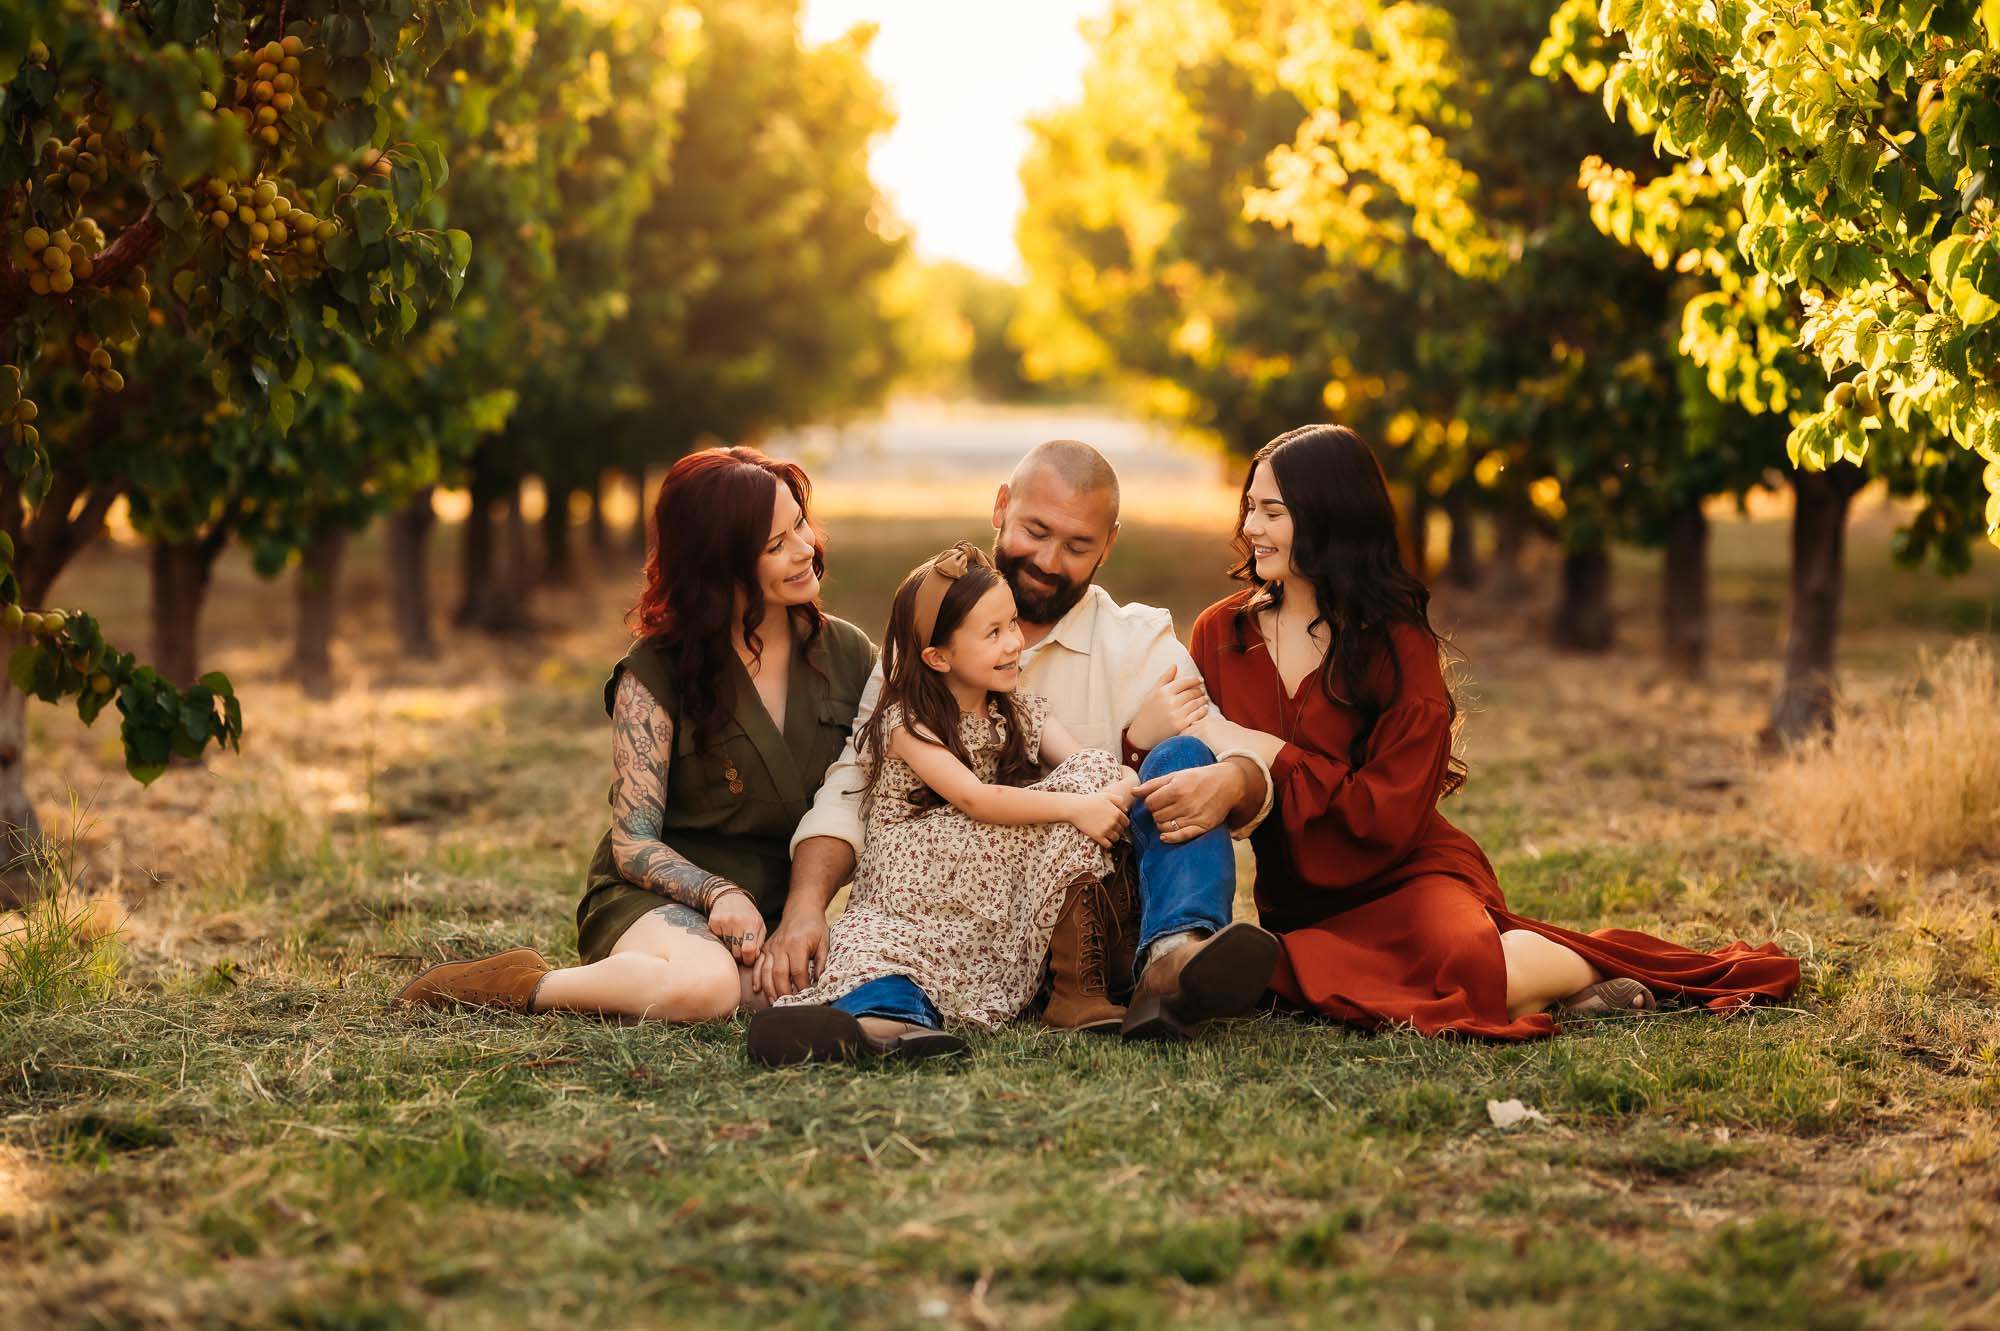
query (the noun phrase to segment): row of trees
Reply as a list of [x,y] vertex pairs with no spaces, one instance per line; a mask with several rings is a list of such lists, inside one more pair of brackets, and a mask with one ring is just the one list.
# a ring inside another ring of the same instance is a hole
[[1586,650],[1611,643],[1608,547],[1616,539],[1664,546],[1665,649],[1677,668],[1699,674],[1707,651],[1706,500],[1763,485],[1779,468],[1796,494],[1792,629],[1773,731],[1795,737],[1828,721],[1846,505],[1870,474],[1918,502],[1898,545],[1903,558],[1963,569],[1974,538],[1999,530],[1988,289],[2000,296],[1986,180],[1997,133],[1992,41],[1971,4],[1772,6],[1572,1],[1162,0],[1118,7],[1098,31],[1081,101],[1042,120],[1023,176],[1029,202],[1018,233],[1031,276],[1019,329],[1033,369],[1137,374],[1160,403],[1244,451],[1299,421],[1337,417],[1384,443],[1420,525],[1434,503],[1452,515],[1452,575],[1471,577],[1470,518],[1483,511],[1497,523],[1499,577],[1528,530],[1555,536],[1566,551],[1556,640]]
[[[243,720],[226,678],[200,672],[199,619],[216,558],[237,541],[264,575],[299,569],[301,614],[295,666],[310,688],[327,685],[335,582],[348,537],[387,515],[397,630],[413,656],[435,651],[425,549],[435,486],[465,485],[474,495],[457,620],[497,632],[524,626],[534,580],[566,573],[569,500],[615,469],[638,475],[710,434],[727,439],[875,399],[893,376],[898,355],[876,286],[901,251],[882,226],[865,152],[889,117],[863,62],[868,32],[814,48],[800,43],[796,0],[521,0],[504,8],[444,0],[301,0],[244,6],[153,0],[29,0],[0,23],[0,432],[0,640],[10,657],[0,696],[0,822],[12,857],[31,847],[37,823],[25,789],[25,697],[71,703],[86,721],[115,704],[132,773],[143,780],[241,734]],[[150,548],[154,625],[149,664],[107,642],[90,614],[51,608],[54,584],[121,497]],[[531,547],[520,496],[531,479],[548,493],[547,554]]]

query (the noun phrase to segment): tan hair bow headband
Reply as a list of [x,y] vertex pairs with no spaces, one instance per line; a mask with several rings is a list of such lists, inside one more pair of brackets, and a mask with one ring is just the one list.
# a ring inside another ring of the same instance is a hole
[[968,542],[960,542],[932,560],[916,594],[915,607],[916,638],[920,649],[929,645],[933,636],[942,602],[953,583],[962,578],[973,561],[984,563],[979,550]]

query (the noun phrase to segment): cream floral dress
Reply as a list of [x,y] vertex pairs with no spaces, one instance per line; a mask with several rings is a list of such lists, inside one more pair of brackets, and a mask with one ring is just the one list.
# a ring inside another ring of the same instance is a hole
[[[1110,872],[1111,855],[1068,822],[1019,826],[978,823],[948,804],[918,809],[907,797],[923,784],[906,762],[890,754],[868,805],[865,842],[847,910],[831,925],[826,969],[815,985],[777,1003],[829,1003],[872,979],[901,974],[917,984],[948,1020],[993,1028],[1018,1014],[1038,988],[1051,934],[1071,884]],[[1065,793],[1095,793],[1118,779],[1120,766],[1110,753],[1086,747],[1029,789]],[[1001,742],[999,710],[990,704],[987,714],[961,713],[961,736],[975,774],[986,783],[995,779]],[[1048,704],[1038,695],[1022,692],[1012,695],[1030,753],[1038,751]],[[904,717],[898,705],[884,717],[892,732]]]

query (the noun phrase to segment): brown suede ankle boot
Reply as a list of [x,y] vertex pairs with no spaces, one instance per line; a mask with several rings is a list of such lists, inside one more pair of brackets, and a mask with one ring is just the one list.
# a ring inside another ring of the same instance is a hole
[[402,989],[392,1001],[392,1006],[438,1006],[463,1005],[494,1008],[523,1013],[532,1012],[534,995],[551,968],[537,951],[524,947],[473,960],[443,963],[428,968]]
[[1106,1034],[1117,1033],[1126,1011],[1107,997],[1108,979],[1107,933],[1113,904],[1099,879],[1087,878],[1072,885],[1050,941],[1051,994],[1042,1016],[1045,1026]]

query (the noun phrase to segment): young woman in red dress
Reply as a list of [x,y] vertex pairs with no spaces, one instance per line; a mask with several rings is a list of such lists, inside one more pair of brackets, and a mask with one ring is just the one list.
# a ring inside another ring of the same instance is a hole
[[1455,704],[1443,680],[1425,586],[1401,563],[1393,506],[1379,465],[1362,440],[1346,427],[1316,424],[1283,434],[1256,454],[1244,491],[1235,541],[1243,559],[1232,575],[1251,585],[1203,611],[1193,630],[1192,650],[1214,706],[1192,732],[1216,751],[1249,750],[1269,766],[1273,804],[1252,837],[1260,921],[1283,940],[1271,987],[1286,1004],[1366,1027],[1407,1023],[1419,1031],[1515,1040],[1549,1035],[1558,1015],[1655,1008],[1657,995],[1677,995],[1719,1009],[1789,996],[1799,981],[1799,964],[1774,946],[1737,943],[1709,954],[1620,928],[1580,933],[1511,913],[1481,848],[1438,813],[1437,802],[1465,779],[1450,750]]

